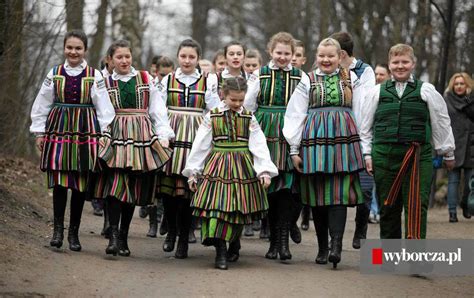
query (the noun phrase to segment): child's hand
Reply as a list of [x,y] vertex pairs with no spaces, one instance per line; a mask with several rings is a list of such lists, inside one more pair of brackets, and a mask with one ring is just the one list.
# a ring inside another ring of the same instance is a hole
[[373,176],[373,169],[372,160],[373,159],[369,158],[365,160],[366,170],[366,172],[369,174],[367,175]]
[[303,164],[301,157],[298,155],[292,155],[291,157],[293,165],[298,172],[302,173],[303,171],[302,166],[302,162]]
[[167,139],[163,139],[159,140],[160,143],[163,148],[168,148],[169,146],[169,140]]
[[445,160],[443,161],[445,166],[448,171],[452,171],[454,169],[455,165],[455,161],[454,159],[452,160]]
[[271,182],[271,178],[267,176],[262,176],[258,179],[260,179],[260,182],[262,186],[266,189],[269,187]]
[[45,140],[44,136],[39,136],[37,137],[36,138],[35,142],[37,149],[41,152],[42,152],[44,145]]
[[194,176],[190,176],[188,180],[188,184],[191,191],[195,192],[197,191],[197,187],[196,180]]

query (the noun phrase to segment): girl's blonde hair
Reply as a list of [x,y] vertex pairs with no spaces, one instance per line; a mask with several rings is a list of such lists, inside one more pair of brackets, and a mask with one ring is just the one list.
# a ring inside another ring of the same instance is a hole
[[270,54],[275,48],[277,43],[280,43],[286,45],[290,45],[292,53],[296,52],[295,51],[296,43],[295,45],[295,40],[291,34],[286,32],[278,32],[271,37],[270,40],[267,45],[267,49]]
[[468,95],[471,93],[473,84],[472,79],[468,73],[464,72],[458,72],[460,73],[456,73],[450,78],[448,86],[446,90],[447,91],[455,92],[454,91],[454,81],[457,79],[455,78],[461,77],[463,78],[467,88],[466,89],[466,94]]
[[337,54],[340,55],[341,49],[340,43],[335,39],[329,37],[324,39],[319,43],[318,48],[324,46],[332,46],[336,47],[337,51]]

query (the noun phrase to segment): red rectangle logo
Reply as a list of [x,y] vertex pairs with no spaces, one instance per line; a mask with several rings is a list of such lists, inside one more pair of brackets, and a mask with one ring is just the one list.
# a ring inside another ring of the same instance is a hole
[[376,248],[372,249],[372,264],[375,265],[382,265],[383,261],[383,252],[382,248]]

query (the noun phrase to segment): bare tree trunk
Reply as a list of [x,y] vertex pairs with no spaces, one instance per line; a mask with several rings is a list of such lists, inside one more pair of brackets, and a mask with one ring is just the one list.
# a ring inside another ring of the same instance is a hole
[[97,29],[93,37],[93,42],[89,50],[89,64],[95,67],[99,68],[101,58],[104,56],[103,49],[105,36],[106,18],[107,16],[108,0],[101,0],[101,4],[97,10],[98,20],[97,25]]
[[124,38],[131,42],[133,55],[134,59],[134,63],[140,70],[142,67],[142,41],[144,29],[141,22],[140,13],[140,7],[139,0],[125,0],[120,3],[119,11],[120,13],[120,20],[119,18],[120,27],[120,31]]
[[210,0],[192,0],[192,24],[191,22],[192,30],[192,38],[196,40],[201,46],[204,52],[206,48],[206,37],[208,34],[208,29],[207,22],[208,14],[210,7]]
[[440,64],[440,72],[439,79],[436,85],[437,92],[443,93],[446,81],[448,62],[449,52],[451,44],[451,39],[453,32],[452,27],[453,29],[453,18],[455,6],[454,0],[448,0],[448,9],[446,15],[446,23],[445,34],[443,42],[443,46],[442,57]]
[[321,40],[330,35],[328,33],[329,24],[329,20],[328,20],[330,16],[329,13],[330,9],[329,8],[329,1],[327,0],[321,0],[319,14],[319,21],[320,19],[319,26],[319,40]]
[[66,0],[66,17],[67,31],[69,31],[75,29],[83,29],[83,16],[84,4],[84,0]]
[[22,44],[24,0],[0,0],[0,11],[1,15],[0,22],[0,39],[2,43],[0,53],[0,80],[3,86],[9,86],[0,92],[0,105],[6,108],[8,112],[0,113],[0,141],[2,145],[0,148],[0,153],[20,154],[24,153],[28,135],[23,130],[20,126],[22,122],[24,113],[24,107],[26,103],[22,102],[19,92],[19,83],[22,58]]

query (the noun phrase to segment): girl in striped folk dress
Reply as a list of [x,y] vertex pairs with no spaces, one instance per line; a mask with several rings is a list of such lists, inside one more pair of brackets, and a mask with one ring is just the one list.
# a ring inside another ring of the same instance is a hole
[[237,77],[224,80],[223,89],[224,100],[219,107],[212,110],[206,116],[198,131],[183,174],[189,178],[188,182],[191,190],[196,191],[191,203],[194,215],[202,218],[202,226],[201,235],[203,245],[214,245],[216,249],[215,267],[219,269],[227,269],[227,261],[237,261],[238,256],[226,251],[226,241],[233,242],[239,239],[244,224],[250,224],[266,215],[268,204],[265,190],[270,184],[270,178],[278,175],[278,171],[271,160],[264,136],[257,121],[253,115],[242,107],[247,87],[245,78]]
[[244,57],[245,59],[246,48],[243,44],[237,41],[230,41],[224,48],[224,55],[226,59],[226,65],[225,69],[221,72],[217,73],[219,90],[220,96],[223,100],[223,95],[221,91],[222,85],[224,80],[228,78],[235,77],[242,77],[247,79],[247,75],[243,68]]
[[[342,243],[348,206],[364,203],[364,199],[361,189],[358,173],[364,169],[364,165],[358,129],[353,111],[358,111],[357,106],[361,103],[353,102],[350,74],[348,70],[339,67],[341,47],[335,39],[327,38],[319,44],[316,57],[317,69],[310,73],[310,78],[302,80],[290,100],[285,117],[284,135],[291,147],[291,156],[295,167],[301,174],[301,195],[303,204],[312,206],[319,247],[319,251],[315,261],[319,264],[326,264],[329,260],[335,268],[341,259]],[[328,230],[331,237],[331,250],[328,258]]]
[[105,130],[114,118],[114,110],[109,100],[100,71],[90,67],[84,59],[87,48],[87,37],[83,31],[73,30],[66,34],[64,40],[64,54],[66,58],[65,63],[54,67],[48,74],[34,102],[31,113],[32,124],[29,130],[36,134],[36,144],[41,153],[41,169],[47,172],[48,182],[48,187],[53,188],[54,230],[50,245],[54,247],[61,248],[63,241],[64,217],[67,200],[67,190],[71,188],[72,192],[70,211],[70,221],[68,235],[69,248],[74,251],[81,251],[78,233],[85,197],[91,182],[91,172],[96,170],[98,141],[100,132]]
[[202,121],[205,109],[209,110],[218,106],[220,100],[217,91],[217,76],[213,74],[203,75],[197,67],[201,52],[201,47],[197,42],[191,39],[187,39],[180,43],[177,53],[179,68],[174,72],[163,78],[160,87],[160,94],[162,101],[166,103],[168,109],[171,126],[175,134],[175,138],[171,144],[173,151],[172,160],[165,166],[165,175],[160,176],[157,188],[157,195],[163,198],[164,211],[168,226],[168,232],[163,245],[163,251],[170,252],[174,251],[177,235],[179,229],[179,239],[175,254],[176,258],[181,259],[188,258],[188,248],[189,232],[192,218],[190,204],[192,194],[188,187],[186,178],[182,174],[198,128]]
[[[111,76],[106,79],[106,84],[110,99],[115,109],[116,116],[111,125],[110,131],[106,132],[101,140],[99,152],[99,157],[104,165],[104,170],[101,174],[96,189],[96,197],[108,199],[107,205],[111,232],[106,254],[129,256],[128,237],[129,226],[133,216],[135,205],[144,206],[151,204],[156,184],[156,172],[164,166],[171,156],[171,151],[168,147],[169,139],[175,136],[169,124],[166,109],[151,76],[148,72],[135,70],[132,66],[132,55],[130,43],[124,40],[120,40],[112,43],[108,50],[108,55],[112,60],[115,68]],[[120,221],[120,230],[117,228]]]
[[295,42],[291,34],[282,31],[273,36],[268,45],[268,50],[272,58],[269,64],[256,71],[249,77],[248,84],[249,89],[246,95],[244,106],[251,111],[255,111],[255,115],[266,137],[272,160],[280,171],[277,179],[273,179],[272,183],[268,190],[270,207],[268,219],[270,226],[270,246],[265,258],[276,259],[279,255],[281,260],[287,260],[292,258],[289,248],[289,231],[295,208],[299,208],[295,177],[289,153],[289,146],[282,134],[285,113],[287,104],[297,85],[306,74],[298,68],[292,67],[291,62],[295,47]]

